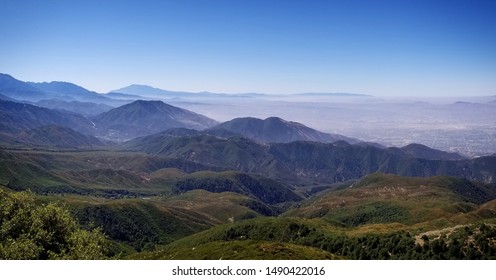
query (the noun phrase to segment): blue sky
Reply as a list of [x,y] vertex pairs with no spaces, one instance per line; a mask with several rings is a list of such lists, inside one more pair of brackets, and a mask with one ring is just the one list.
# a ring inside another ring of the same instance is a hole
[[105,92],[132,84],[144,84],[171,90],[224,92],[229,93],[252,92],[279,93],[316,92],[347,92],[371,94],[381,96],[447,96],[496,95],[496,1],[424,0],[408,1],[355,1],[351,0],[331,1],[245,1],[237,0],[225,1],[209,0],[187,1],[46,1],[0,0],[0,71],[25,81],[69,81],[98,92]]

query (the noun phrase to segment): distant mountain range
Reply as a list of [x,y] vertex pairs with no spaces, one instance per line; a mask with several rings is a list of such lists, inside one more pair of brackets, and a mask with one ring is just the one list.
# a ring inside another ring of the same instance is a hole
[[373,97],[370,95],[365,94],[347,93],[301,93],[299,94],[295,94],[293,95],[300,96],[308,96],[323,97],[327,97],[331,96],[336,97]]
[[[221,100],[245,98],[268,98],[277,97],[277,95],[269,95],[261,93],[249,93],[231,94],[204,92],[197,93],[181,91],[172,91],[160,89],[145,85],[132,85],[112,91],[106,94],[102,94],[91,91],[73,83],[58,81],[36,83],[34,82],[25,82],[18,80],[7,74],[0,74],[0,100],[17,101],[32,104],[51,109],[55,109],[61,111],[69,111],[87,116],[95,116],[109,110],[137,100],[168,100],[177,102],[183,100],[215,100],[220,98]],[[304,97],[319,97],[326,96],[336,97],[351,96],[364,97],[367,95],[343,93],[302,93],[304,94],[282,95],[277,98]]]
[[283,97],[290,98],[293,97],[366,97],[372,97],[372,95],[348,93],[303,93],[279,95],[259,93],[240,93],[230,94],[206,92],[207,91],[199,92],[171,91],[144,85],[133,84],[129,86],[111,91],[107,96],[126,99],[131,96],[139,96],[142,98],[164,98],[168,99],[183,98],[191,99],[216,98],[240,98]]
[[47,82],[39,83],[28,82],[28,84],[42,91],[47,93],[51,96],[60,98],[65,99],[71,98],[75,100],[97,102],[103,103],[111,101],[109,99],[101,94],[96,93],[74,84],[66,82],[57,82],[53,81],[48,83]]
[[[239,118],[220,124],[204,116],[157,101],[137,101],[117,108],[107,105],[114,98],[120,98],[120,102],[129,102],[142,96],[133,93],[151,96],[219,96],[218,94],[202,93],[173,92],[140,85],[133,85],[105,95],[89,91],[79,86],[65,82],[35,83],[27,83],[17,80],[9,75],[1,74],[0,79],[0,93],[5,101],[3,105],[2,131],[10,133],[16,133],[42,126],[51,125],[67,126],[81,133],[103,137],[108,139],[121,141],[152,134],[172,128],[184,128],[200,130],[208,129],[201,133],[227,138],[238,135],[262,143],[285,143],[295,141],[309,141],[330,143],[341,140],[351,143],[356,143],[360,141],[342,135],[323,133],[307,127],[299,123],[286,121],[276,117],[268,118],[264,120],[253,118]],[[419,146],[410,146],[407,151],[405,147],[402,152],[422,158],[448,158],[455,159],[460,157],[447,153],[442,156],[434,150],[427,151]],[[33,104],[53,109],[58,111],[42,110],[38,107],[8,103],[25,97],[29,100],[38,100]]]
[[[223,93],[215,93],[206,91],[198,92],[174,91],[166,90],[145,85],[132,84],[132,85],[109,92],[106,96],[126,99],[132,96],[138,96],[142,99],[165,99],[169,100],[174,99],[205,99],[209,100],[217,98],[258,98],[276,96],[262,93],[233,93],[229,94]],[[291,96],[297,96],[299,94],[291,95]],[[342,96],[342,93],[337,95]],[[306,93],[301,95],[307,95]],[[283,95],[286,96],[290,96],[290,95]]]
[[[363,142],[346,136],[321,132],[308,127],[300,123],[287,121],[277,117],[263,119],[251,118],[238,118],[220,124],[205,116],[158,101],[135,100],[140,99],[165,98],[169,99],[206,97],[210,98],[232,96],[230,95],[205,92],[197,93],[164,90],[143,85],[133,85],[105,94],[99,94],[74,84],[65,82],[49,82],[37,83],[20,81],[7,74],[0,74],[0,97],[2,109],[1,132],[10,135],[47,125],[65,126],[83,134],[96,136],[114,141],[123,141],[154,134],[171,129],[193,129],[200,132],[189,131],[188,136],[206,134],[223,138],[238,136],[244,137],[260,143],[287,143],[295,141],[308,141],[328,143],[339,141],[345,141],[352,144],[359,143],[367,146],[376,144]],[[399,153],[425,159],[462,159],[459,155],[431,149],[425,146],[414,144],[400,149]],[[302,93],[293,96],[368,96],[358,94],[342,93]],[[263,94],[240,94],[236,97],[266,96]],[[44,110],[38,106],[53,110]],[[395,148],[391,148],[393,153]]]
[[66,107],[59,102],[82,102],[95,104],[95,106],[100,106],[104,104],[113,107],[122,105],[129,102],[128,101],[110,98],[102,94],[97,93],[71,83],[65,82],[45,82],[41,83],[27,82],[20,81],[9,75],[0,73],[0,94],[10,99],[10,101],[28,102],[44,106],[48,106],[48,108],[53,108],[65,110],[69,110],[71,106]]
[[193,98],[216,97],[225,96],[224,94],[210,93],[208,92],[196,93],[180,91],[173,91],[165,90],[145,85],[138,85],[134,84],[129,86],[111,91],[109,95],[121,94],[125,94],[127,96],[138,96],[148,98]]
[[[52,110],[31,105],[7,101],[1,101],[3,118],[1,122],[3,126],[2,131],[10,133],[15,133],[47,125],[56,125],[70,127],[81,133],[98,136],[109,140],[122,141],[153,134],[173,128],[182,128],[199,130],[204,130],[203,133],[220,137],[241,136],[263,143],[277,142],[284,143],[295,141],[333,142],[343,140],[353,143],[359,142],[358,140],[335,134],[323,133],[295,122],[290,122],[274,117],[263,120],[254,118],[240,118],[220,124],[213,120],[193,112],[169,105],[160,101],[136,101],[94,116],[89,115],[83,116],[68,111]],[[58,100],[59,106],[76,107],[72,110],[84,110],[88,113],[105,109],[104,105],[99,106],[77,101],[68,102]],[[44,104],[46,100],[37,102]]]

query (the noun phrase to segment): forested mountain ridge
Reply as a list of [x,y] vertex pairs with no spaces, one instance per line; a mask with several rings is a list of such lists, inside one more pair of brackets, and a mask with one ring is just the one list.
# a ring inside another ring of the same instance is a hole
[[303,141],[298,141],[287,143],[260,144],[241,137],[219,138],[204,134],[198,134],[191,136],[174,136],[167,132],[154,135],[135,139],[124,144],[125,149],[144,151],[150,154],[184,159],[209,165],[220,166],[246,172],[259,173],[272,178],[285,178],[289,180],[293,178],[332,183],[356,179],[375,172],[382,172],[408,176],[416,176],[423,177],[439,175],[457,176],[488,183],[494,183],[496,168],[496,157],[482,157],[474,159],[448,160],[419,158],[395,149],[386,149],[368,145],[353,145],[343,142],[336,142],[331,144]]

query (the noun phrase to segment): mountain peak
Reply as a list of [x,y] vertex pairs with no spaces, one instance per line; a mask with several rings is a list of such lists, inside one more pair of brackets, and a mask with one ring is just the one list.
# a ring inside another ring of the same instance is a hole
[[451,153],[433,149],[421,144],[413,143],[399,149],[404,153],[417,158],[423,158],[435,160],[439,159],[448,160],[455,160],[464,159],[464,157],[456,153]]
[[125,93],[128,91],[133,90],[137,90],[150,89],[157,90],[159,89],[148,85],[136,84],[131,84],[131,85],[118,89],[110,91],[112,92],[116,92]]
[[137,100],[133,102],[111,110],[100,115],[94,119],[99,131],[99,135],[105,138],[116,140],[127,140],[138,137],[157,133],[172,128],[205,129],[217,124],[217,122],[207,117],[181,108],[176,107],[160,101]]
[[179,92],[169,91],[154,87],[146,85],[136,84],[131,84],[131,85],[118,89],[110,91],[113,92],[132,95],[137,95],[145,97],[160,97],[173,96],[177,94],[182,94],[182,92]]
[[146,114],[151,114],[159,112],[165,112],[169,113],[172,111],[176,111],[181,110],[180,108],[176,107],[173,106],[158,100],[137,100],[135,101],[130,103],[122,106],[123,109],[133,110],[138,111],[142,110]]
[[265,119],[264,120],[264,121],[269,122],[282,122],[286,123],[289,121],[284,120],[281,118],[273,116],[269,117]]
[[308,127],[300,123],[288,121],[277,117],[269,117],[263,120],[261,119],[250,117],[245,118],[237,118],[227,122],[218,125],[208,130],[207,133],[216,135],[217,132],[223,134],[227,131],[263,143],[284,143],[296,141],[332,142],[342,140],[354,143],[358,142],[357,140],[340,135],[321,132]]

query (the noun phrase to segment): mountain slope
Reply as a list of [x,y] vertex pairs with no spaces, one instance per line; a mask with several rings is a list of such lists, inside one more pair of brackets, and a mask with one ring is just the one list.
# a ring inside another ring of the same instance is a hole
[[176,136],[170,134],[162,133],[128,141],[122,147],[126,149],[143,151],[151,154],[189,160],[211,166],[218,166],[244,172],[261,174],[267,177],[274,178],[291,183],[334,183],[357,179],[375,172],[379,172],[409,176],[423,177],[441,175],[456,176],[488,183],[496,182],[496,157],[483,157],[470,160],[432,160],[413,157],[402,152],[366,145],[351,145],[342,141],[331,144],[301,141],[282,143],[260,144],[245,138],[233,137],[227,139],[215,137],[210,135]]
[[76,148],[84,148],[103,147],[104,145],[101,141],[94,137],[81,134],[69,128],[55,125],[48,125],[30,130],[23,134],[26,137],[19,137],[23,143],[34,146],[49,147]]
[[323,260],[342,259],[342,258],[318,248],[274,241],[255,241],[251,240],[245,241],[238,241],[216,241],[208,243],[196,245],[193,250],[187,246],[162,249],[154,252],[144,252],[131,255],[126,258],[136,260],[168,260],[172,259],[179,260],[252,260]]
[[296,141],[303,141],[326,142],[328,143],[342,140],[351,143],[356,143],[358,140],[336,134],[331,134],[325,133],[315,130],[296,122],[291,122],[275,117],[271,117],[264,120],[248,117],[246,118],[238,118],[220,124],[207,130],[206,133],[211,135],[224,136],[226,131],[263,143],[286,143]]
[[496,199],[496,186],[473,182],[461,178],[440,176],[424,178],[403,177],[395,175],[381,174],[371,174],[346,189],[328,192],[303,203],[298,209],[293,209],[284,215],[309,218],[322,218],[330,222],[352,227],[366,224],[399,223],[410,225],[429,222],[439,219],[464,220],[470,218],[463,216],[475,210],[480,206],[489,201]]
[[329,182],[337,182],[360,178],[371,173],[378,172],[417,177],[426,177],[439,175],[454,176],[487,183],[496,183],[496,157],[482,157],[474,159],[456,160],[433,160],[417,158],[407,155],[394,153],[388,150],[371,146],[351,145],[339,141],[333,144],[314,143],[297,141],[291,143],[270,145],[269,153],[294,172],[305,178],[319,178]]
[[161,133],[137,139],[124,143],[123,147],[127,149],[144,151],[151,154],[187,160],[200,163],[211,166],[216,166],[248,173],[262,174],[272,178],[284,178],[288,180],[296,179],[294,172],[275,159],[267,150],[268,147],[254,142],[246,138],[236,137],[224,139],[209,135],[201,135],[178,137]]
[[93,123],[86,118],[80,115],[66,112],[66,113],[26,104],[0,100],[0,132],[6,133],[10,134],[32,129],[43,126],[54,125],[69,127],[81,133],[90,135],[94,134]]
[[191,174],[179,180],[175,184],[175,189],[182,192],[197,189],[203,189],[212,192],[234,192],[256,198],[265,203],[273,204],[278,203],[303,200],[300,196],[296,195],[293,191],[286,186],[273,180],[257,176],[230,171],[221,173],[213,172],[200,172]]
[[[209,259],[218,258],[227,259],[267,259],[271,260],[278,259],[334,259],[337,257],[323,250],[327,250],[313,243],[318,238],[321,244],[333,237],[338,235],[336,230],[319,221],[290,218],[264,218],[252,219],[234,223],[220,225],[184,238],[167,245],[152,253],[143,253],[129,257],[136,259]],[[208,255],[208,251],[214,252]]]
[[55,152],[22,150],[7,151],[0,149],[0,183],[16,190],[31,189],[35,192],[44,193],[58,193],[92,195],[111,197],[134,196],[153,193],[169,192],[178,176],[170,176],[163,172],[154,173],[165,169],[177,169],[187,173],[211,170],[219,170],[219,168],[212,168],[183,160],[147,156],[134,153],[105,151],[79,151],[75,152],[59,151]]
[[13,99],[18,100],[37,101],[49,97],[45,92],[30,85],[24,82],[18,80],[9,75],[0,73],[0,94]]
[[172,128],[180,128],[205,129],[218,123],[217,122],[202,115],[183,109],[169,105],[160,101],[145,101],[139,100],[101,114],[93,118],[98,130],[98,135],[113,140],[126,140],[155,133]]

